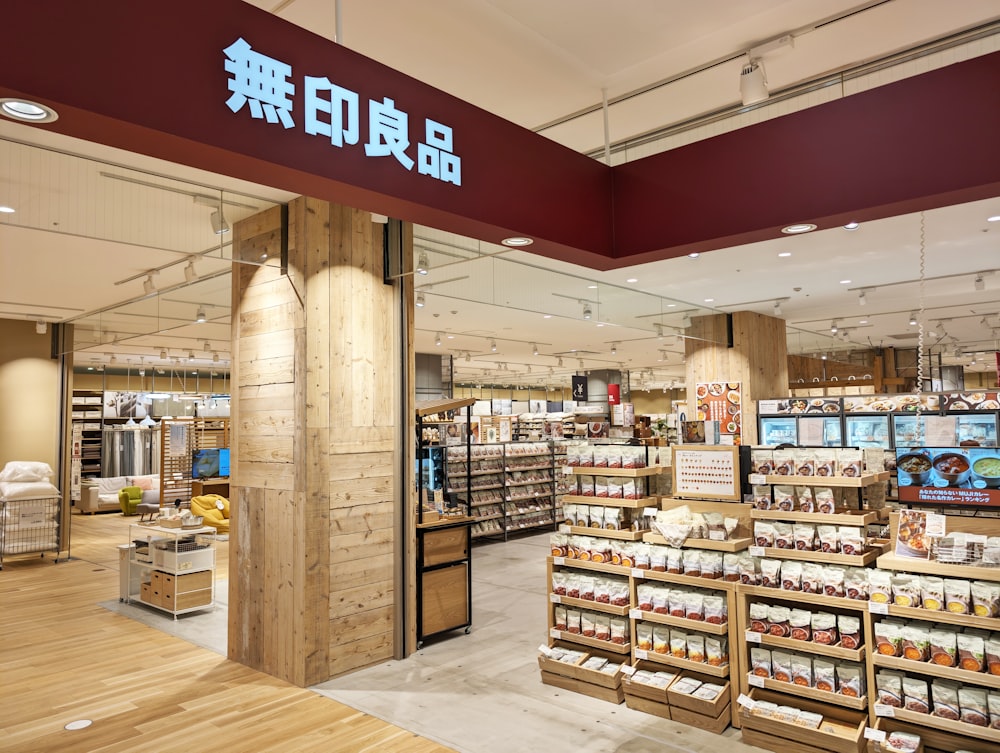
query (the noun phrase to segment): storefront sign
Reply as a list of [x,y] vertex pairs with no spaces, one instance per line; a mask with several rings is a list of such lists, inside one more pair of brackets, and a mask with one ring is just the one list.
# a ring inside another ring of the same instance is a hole
[[[287,130],[296,127],[296,91],[301,93],[301,126],[308,135],[329,138],[331,147],[339,149],[357,146],[363,133],[367,135],[363,148],[366,157],[377,158],[392,157],[404,168],[435,179],[461,187],[461,158],[454,153],[452,127],[425,117],[421,141],[416,146],[416,161],[411,155],[410,116],[389,97],[370,98],[362,109],[360,93],[335,84],[326,76],[305,75],[297,79],[291,66],[254,50],[246,40],[241,37],[224,49],[224,70],[229,74],[227,107],[236,114],[246,109],[252,119],[260,119]],[[362,123],[363,108],[368,118]]]

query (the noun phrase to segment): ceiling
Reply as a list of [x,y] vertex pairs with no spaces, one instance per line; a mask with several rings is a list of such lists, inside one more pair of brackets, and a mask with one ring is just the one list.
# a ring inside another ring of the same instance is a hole
[[[342,44],[577,150],[603,158],[605,131],[602,98],[608,98],[607,137],[611,163],[620,163],[1000,48],[996,1],[887,0],[882,2],[773,0],[633,0],[613,5],[595,0],[341,0],[253,0],[252,4],[328,38],[336,36],[338,6]],[[414,279],[426,305],[416,310],[417,351],[452,353],[459,382],[558,385],[579,369],[623,368],[641,374],[647,387],[683,383],[683,316],[748,309],[786,319],[790,353],[839,353],[874,346],[915,347],[919,337],[948,363],[980,371],[994,368],[986,354],[1000,346],[1000,226],[1000,197],[861,225],[856,230],[835,229],[607,272],[594,271],[426,228],[416,229],[417,254],[427,252],[428,274]],[[226,368],[229,357],[229,246],[210,226],[210,216],[219,206],[230,223],[293,195],[67,137],[0,119],[0,202],[18,210],[0,217],[0,317],[77,324],[77,362],[180,367]],[[745,109],[739,99],[738,74],[750,48],[763,58],[772,99]],[[962,32],[953,45],[883,67],[876,61]],[[791,34],[793,44],[765,44]],[[154,292],[142,286],[152,269]]]

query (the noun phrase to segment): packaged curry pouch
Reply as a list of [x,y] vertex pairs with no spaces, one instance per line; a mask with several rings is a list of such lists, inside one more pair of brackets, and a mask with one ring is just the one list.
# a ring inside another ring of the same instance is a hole
[[658,654],[668,654],[670,651],[670,631],[666,626],[655,625],[651,626],[652,642],[652,650]]
[[896,573],[891,576],[891,583],[893,599],[893,603],[898,606],[916,608],[921,606],[921,579],[919,575],[915,575],[900,573]]
[[940,611],[944,609],[944,582],[943,578],[932,576],[920,576],[921,600],[924,609],[935,611]]
[[791,663],[792,675],[792,682],[797,685],[804,687],[813,687],[813,673],[812,658],[804,655],[793,654]]
[[772,523],[757,520],[754,524],[754,538],[756,546],[773,548],[775,544],[775,534],[774,527]]
[[856,600],[869,600],[869,571],[864,568],[847,568],[845,574],[845,597]]
[[835,692],[836,688],[836,663],[823,657],[817,657],[813,659],[813,687],[824,692]]
[[812,614],[810,611],[801,609],[791,609],[789,615],[790,638],[802,641],[810,641],[812,637]]
[[789,683],[792,681],[792,653],[785,651],[776,649],[771,651],[772,677],[777,681]]
[[930,658],[930,633],[924,624],[914,622],[906,624],[902,627],[902,656],[908,660],[924,662]]
[[902,686],[904,674],[885,670],[879,670],[876,675],[876,685],[877,699],[876,703],[895,708],[903,708],[903,690]]
[[761,510],[771,510],[773,505],[772,494],[770,485],[753,486],[754,508]]
[[752,632],[765,633],[769,633],[768,604],[760,602],[751,602],[749,605],[749,623],[748,630]]
[[971,592],[971,587],[969,581],[956,579],[945,579],[944,583],[945,597],[945,609],[949,612],[956,614],[970,614]]
[[774,471],[774,463],[772,450],[767,449],[751,449],[751,464],[753,469],[753,473],[764,475],[772,475]]
[[972,581],[971,586],[972,612],[978,617],[995,617],[1000,616],[1000,584],[982,581]]
[[819,542],[819,550],[825,553],[840,553],[839,533],[837,526],[831,525],[818,525],[817,531]]
[[928,685],[925,679],[908,676],[904,676],[903,681],[903,692],[904,708],[912,712],[926,714],[930,713],[930,699]]
[[798,511],[806,513],[810,513],[817,512],[811,487],[801,487],[795,487],[798,504]]
[[782,549],[794,549],[793,527],[791,523],[775,522],[773,524],[775,535],[775,548]]
[[760,563],[760,584],[765,587],[774,588],[780,587],[781,560],[761,558]]
[[787,485],[776,485],[773,487],[774,499],[774,508],[783,512],[793,512],[796,508],[796,500],[794,487]]
[[784,561],[781,566],[780,576],[781,580],[781,589],[788,591],[801,591],[802,563],[797,561]]
[[801,583],[803,592],[818,594],[823,592],[823,569],[820,564],[812,562],[802,562],[802,576]]
[[834,514],[836,511],[836,499],[832,488],[826,487],[815,487],[813,491],[815,507],[816,512],[826,514]]
[[816,529],[812,524],[804,523],[797,523],[793,525],[793,537],[795,549],[799,551],[813,551],[815,548]]

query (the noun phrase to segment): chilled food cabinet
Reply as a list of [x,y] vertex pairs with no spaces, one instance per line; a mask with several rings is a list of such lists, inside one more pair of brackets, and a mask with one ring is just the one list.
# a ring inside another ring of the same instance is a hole
[[774,446],[782,444],[797,444],[797,419],[793,415],[783,417],[760,417],[759,443],[768,446]]
[[843,439],[840,416],[805,416],[762,416],[759,420],[759,443],[768,446],[775,446],[786,443],[798,446],[829,447],[841,447]]
[[869,447],[878,447],[889,449],[893,447],[888,415],[872,415],[856,416],[846,415],[845,420],[845,446],[864,448]]
[[957,423],[957,431],[959,444],[975,442],[980,447],[997,447],[997,413],[971,413],[962,415],[955,415]]

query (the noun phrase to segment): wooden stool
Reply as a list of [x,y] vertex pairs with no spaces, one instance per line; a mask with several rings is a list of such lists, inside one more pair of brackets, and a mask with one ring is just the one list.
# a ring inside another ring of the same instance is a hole
[[140,516],[140,521],[144,520],[146,515],[150,514],[150,520],[152,520],[158,515],[160,507],[158,503],[142,502],[136,506],[136,511]]

